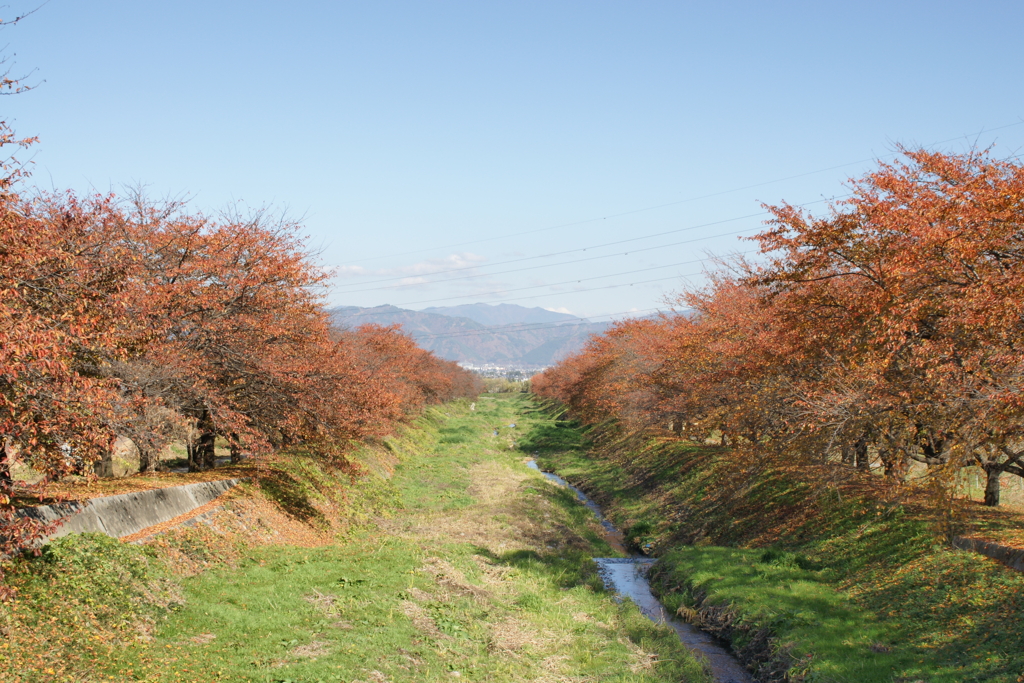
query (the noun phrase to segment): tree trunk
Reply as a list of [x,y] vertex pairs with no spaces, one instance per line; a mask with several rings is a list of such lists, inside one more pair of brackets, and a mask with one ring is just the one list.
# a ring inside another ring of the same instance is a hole
[[855,443],[853,448],[855,457],[855,467],[865,471],[870,471],[870,463],[868,451],[868,443],[865,438],[861,438]]
[[237,435],[232,432],[229,445],[230,451],[230,460],[231,464],[239,464],[242,459],[241,451],[237,441]]
[[678,438],[680,436],[683,428],[683,417],[680,415],[675,415],[670,425],[671,429]]
[[159,462],[159,453],[152,448],[143,438],[136,444],[139,451],[139,473],[149,473],[157,471],[157,466]]
[[884,468],[886,477],[899,480],[904,480],[908,471],[907,464],[907,459],[905,455],[899,455],[888,449],[880,447],[879,452]]
[[215,445],[216,433],[212,418],[208,410],[204,409],[196,427],[200,434],[198,440],[189,444],[188,450],[189,464],[189,472],[209,470],[215,466]]
[[987,478],[984,496],[984,505],[994,507],[999,506],[1000,502],[1000,478],[1002,474],[1002,469],[997,467],[986,467],[985,469]]
[[9,491],[14,482],[11,474],[12,448],[9,437],[3,437],[0,441],[0,491]]
[[198,449],[200,457],[200,466],[202,470],[212,469],[215,465],[215,446],[216,432],[212,430],[204,430],[201,435],[198,444]]

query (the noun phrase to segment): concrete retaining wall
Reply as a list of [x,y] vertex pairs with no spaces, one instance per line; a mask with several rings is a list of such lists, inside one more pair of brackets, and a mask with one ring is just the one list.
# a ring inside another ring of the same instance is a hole
[[976,552],[996,560],[1017,571],[1024,571],[1024,549],[1010,547],[992,542],[962,537],[955,537],[952,542],[953,546],[959,549]]
[[98,498],[80,502],[73,502],[19,509],[17,515],[52,523],[62,517],[71,516],[46,540],[77,532],[100,532],[116,538],[127,536],[187,513],[215,499],[231,488],[243,482],[239,479],[227,479],[151,490]]

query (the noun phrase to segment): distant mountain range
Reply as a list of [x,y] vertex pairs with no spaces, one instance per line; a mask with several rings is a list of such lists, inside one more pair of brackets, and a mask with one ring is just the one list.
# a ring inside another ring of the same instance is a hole
[[421,310],[425,313],[436,314],[447,316],[468,318],[486,326],[497,326],[526,323],[559,323],[568,322],[577,323],[590,321],[569,314],[561,313],[537,307],[529,308],[517,305],[504,303],[496,304],[476,303],[445,307],[432,307]]
[[601,333],[611,325],[607,322],[595,323],[585,319],[536,307],[530,308],[509,304],[492,305],[482,303],[448,307],[437,307],[416,311],[386,305],[370,308],[350,306],[338,307],[330,310],[334,323],[341,327],[354,327],[370,323],[386,325],[399,324],[423,347],[444,358],[474,365],[500,365],[519,368],[534,368],[548,366],[581,349],[591,335]]

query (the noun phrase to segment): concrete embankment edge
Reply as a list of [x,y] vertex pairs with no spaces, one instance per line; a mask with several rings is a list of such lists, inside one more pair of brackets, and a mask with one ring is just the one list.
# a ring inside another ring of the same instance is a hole
[[144,491],[91,499],[87,501],[71,502],[20,509],[17,515],[49,523],[67,518],[54,533],[46,537],[44,541],[71,533],[98,532],[117,538],[121,538],[135,534],[144,529],[184,515],[212,501],[230,489],[242,483],[242,479],[228,479]]
[[1024,549],[1007,546],[992,542],[964,537],[954,537],[952,544],[955,547],[962,550],[972,551],[994,559],[1015,570],[1024,572]]

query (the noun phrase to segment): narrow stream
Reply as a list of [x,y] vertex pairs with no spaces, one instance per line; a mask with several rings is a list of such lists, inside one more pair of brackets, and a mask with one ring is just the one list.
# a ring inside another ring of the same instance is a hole
[[644,615],[656,623],[667,625],[675,631],[684,645],[699,657],[704,659],[712,675],[718,683],[754,683],[753,679],[740,663],[713,637],[695,626],[675,619],[653,595],[647,577],[647,573],[656,560],[629,552],[625,548],[624,535],[603,516],[599,506],[591,500],[579,489],[555,474],[541,471],[534,459],[530,459],[526,464],[531,468],[541,472],[548,479],[573,491],[579,500],[593,512],[605,530],[605,540],[616,550],[629,556],[620,558],[594,558],[606,586],[623,597],[631,599]]

